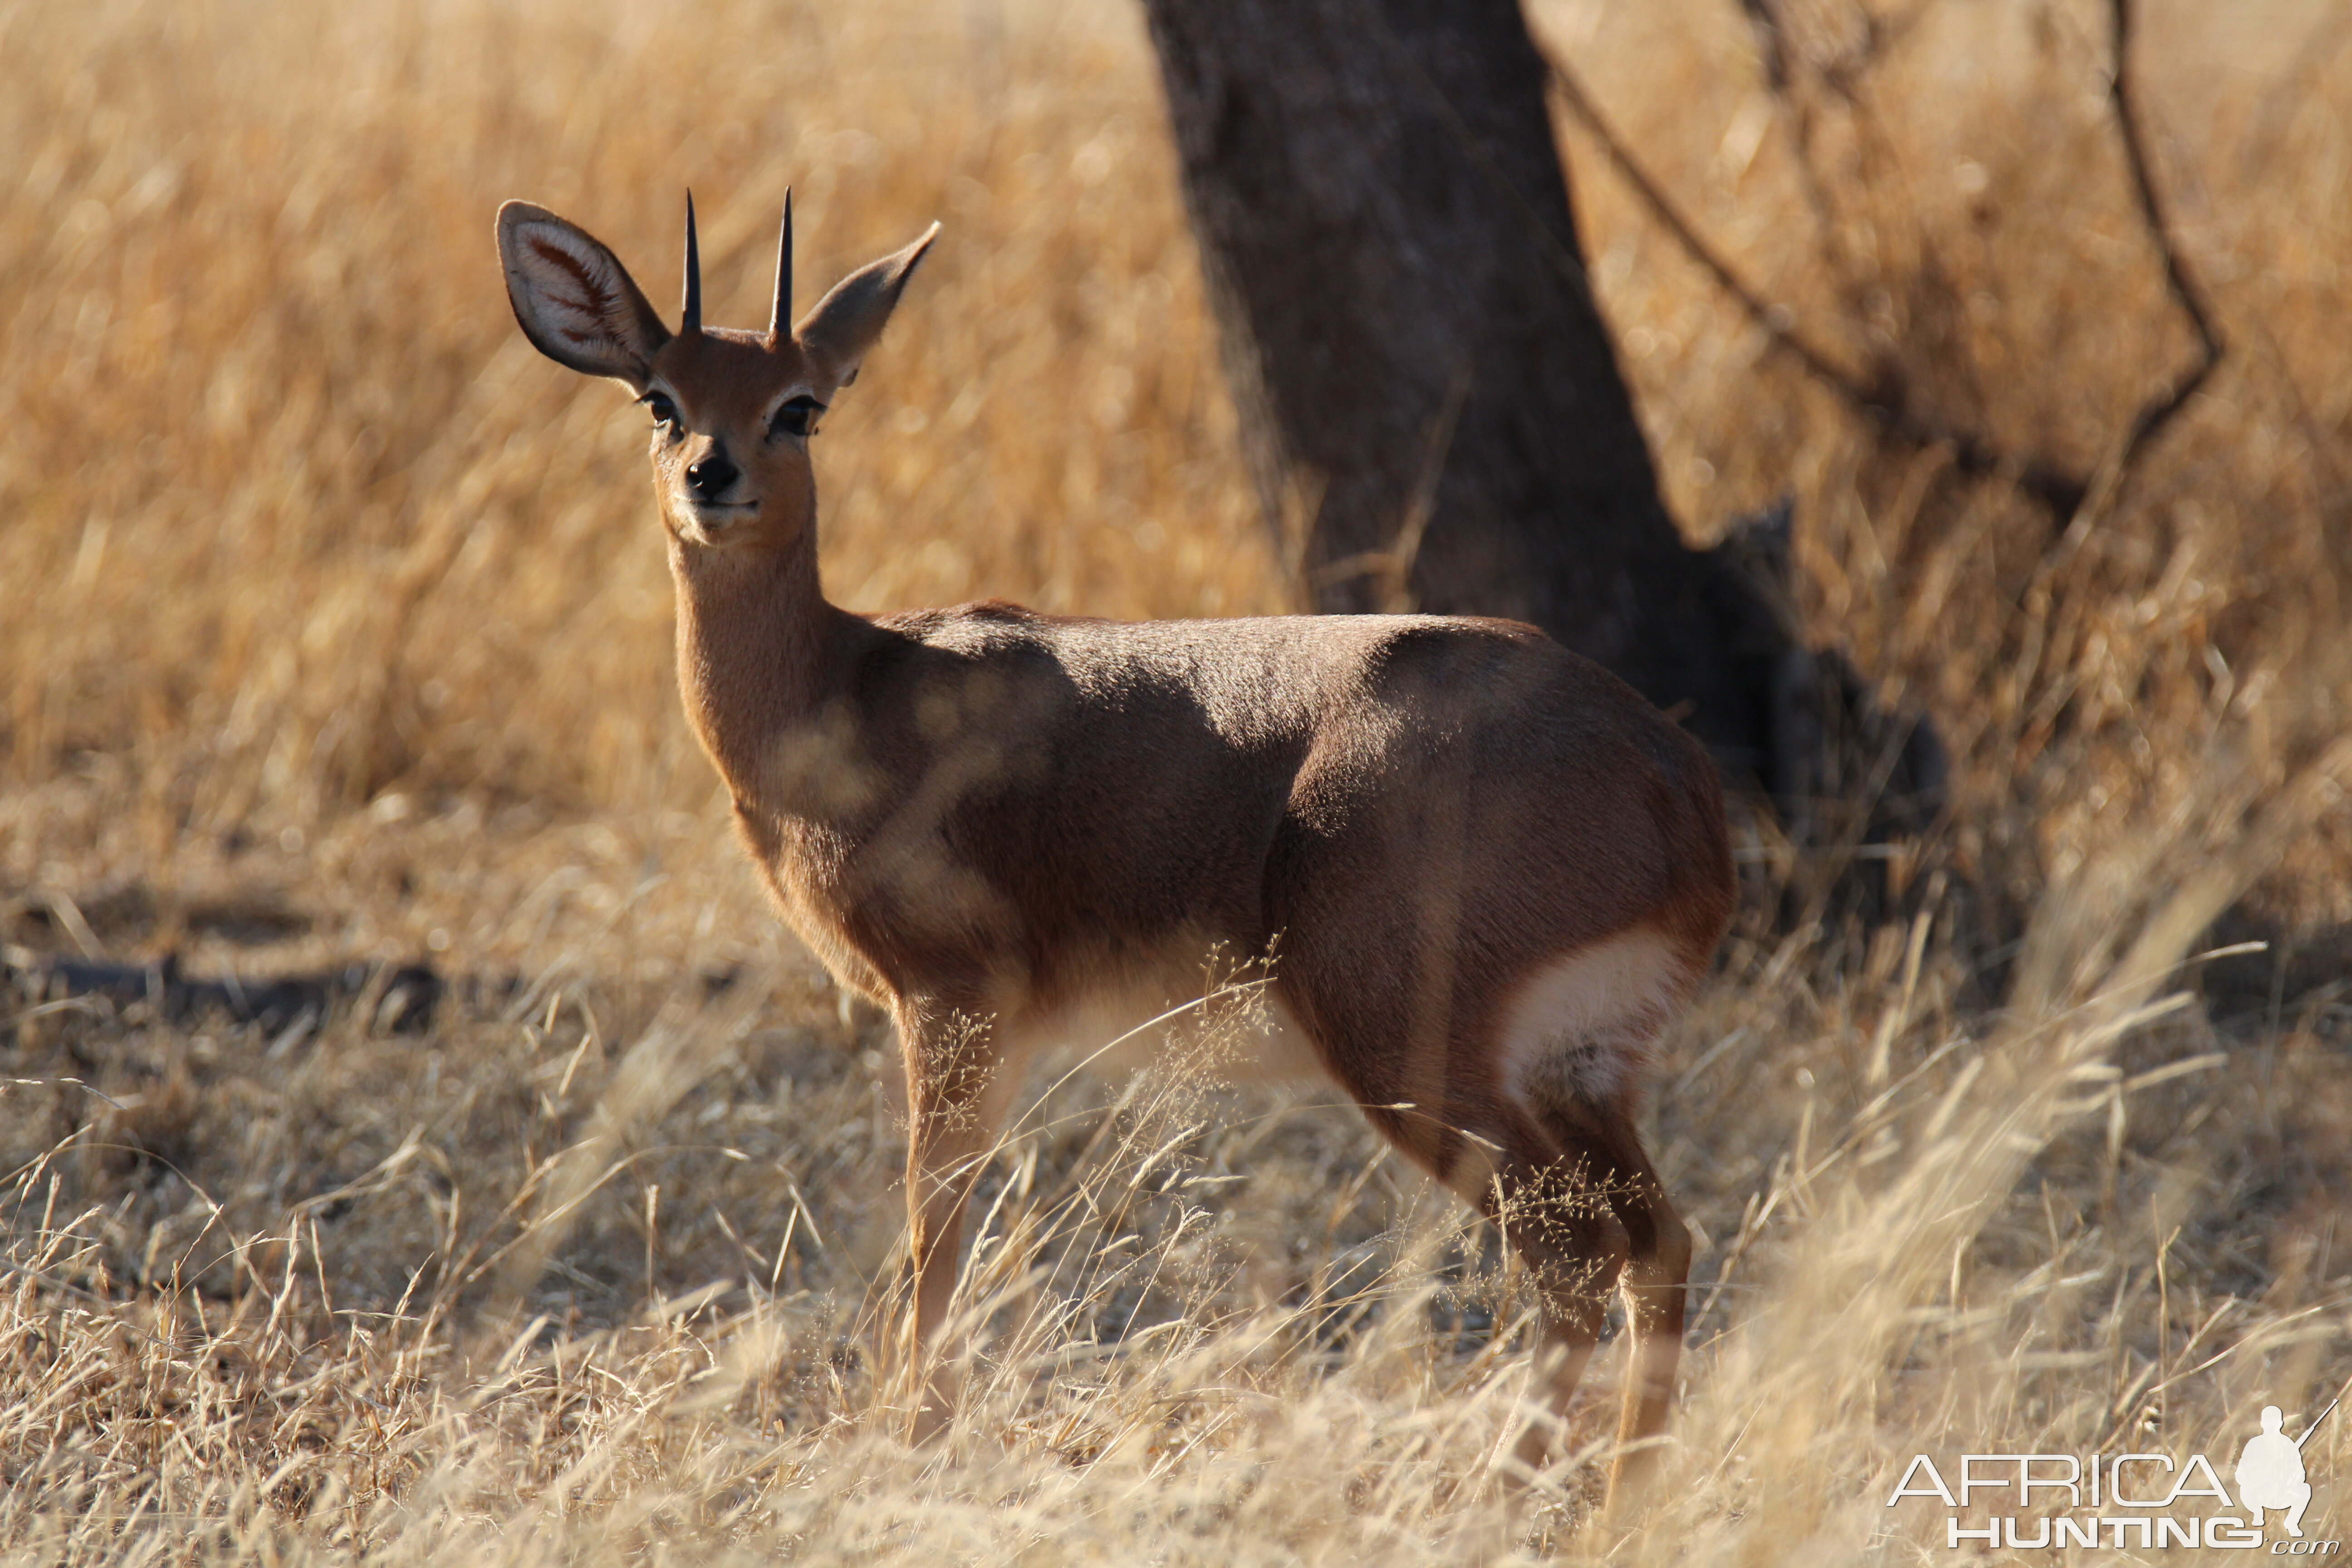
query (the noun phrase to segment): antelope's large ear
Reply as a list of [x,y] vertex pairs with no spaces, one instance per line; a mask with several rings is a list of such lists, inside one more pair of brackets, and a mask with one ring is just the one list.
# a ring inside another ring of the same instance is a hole
[[583,374],[619,379],[642,392],[649,377],[653,357],[672,336],[621,264],[606,247],[575,226],[536,205],[511,200],[499,208],[498,241],[511,307],[523,332],[535,346],[556,362]]
[[860,362],[879,337],[912,273],[940,231],[937,223],[906,248],[868,264],[841,281],[814,307],[795,329],[795,337],[816,367],[837,384],[845,385],[855,378]]

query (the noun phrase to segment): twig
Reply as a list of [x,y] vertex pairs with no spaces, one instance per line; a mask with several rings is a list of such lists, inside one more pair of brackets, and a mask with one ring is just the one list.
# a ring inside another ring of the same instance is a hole
[[2191,326],[2200,342],[2200,362],[2140,409],[2115,461],[2112,478],[2102,486],[2103,500],[2110,501],[2147,445],[2175,417],[2219,364],[2225,349],[2205,299],[2175,244],[2139,132],[2128,68],[2128,52],[2134,20],[2132,0],[2111,0],[2113,63],[2109,78],[2110,95],[2135,195],[2151,240],[2162,261],[2168,292]]
[[1759,49],[1766,82],[1776,96],[1784,90],[1790,81],[1789,55],[1785,28],[1773,0],[1739,0],[1741,8],[1748,16]]
[[[1566,61],[1549,58],[1549,70],[1564,101],[1654,217],[1779,348],[1885,430],[1918,446],[1948,447],[1958,470],[1970,477],[2002,476],[2077,525],[2106,509],[2147,448],[2210,376],[2226,350],[2210,308],[2175,242],[2141,134],[2127,60],[2134,21],[2132,0],[2110,0],[2113,26],[2110,96],[2137,205],[2162,264],[2168,293],[2199,338],[2200,361],[2137,410],[2122,444],[2092,480],[2004,452],[1972,433],[1941,426],[1909,409],[1901,384],[1869,380],[1797,332],[1788,307],[1766,302],[1702,237],[1633,153]],[[1780,97],[1790,77],[1780,18],[1765,0],[1742,0],[1765,46],[1767,84]],[[1926,8],[1923,4],[1906,15],[1889,37],[1900,37]],[[1860,65],[1865,67],[1885,40],[1875,28]]]
[[1939,426],[1911,410],[1902,384],[1881,378],[1877,385],[1797,331],[1793,313],[1786,305],[1766,302],[1705,239],[1632,153],[1566,61],[1548,56],[1550,74],[1566,105],[1601,146],[1606,156],[1656,221],[1767,335],[1769,345],[1794,357],[1807,372],[1885,430],[1915,446],[1948,449],[1955,468],[1969,478],[2003,477],[2060,516],[2072,516],[2092,489],[2088,481],[2034,459],[2002,451],[1977,434]]
[[1369,575],[1380,579],[1380,611],[1390,614],[1410,614],[1417,607],[1410,588],[1411,576],[1435,501],[1454,434],[1470,389],[1471,376],[1466,362],[1456,373],[1445,403],[1432,419],[1423,456],[1395,542],[1390,549],[1360,552],[1323,565],[1310,575],[1309,584],[1317,588]]
[[1862,37],[1854,47],[1818,66],[1817,74],[1821,79],[1849,102],[1854,99],[1858,83],[1889,50],[1899,45],[1924,17],[1936,0],[1916,0],[1908,10],[1890,17],[1866,10],[1862,14]]

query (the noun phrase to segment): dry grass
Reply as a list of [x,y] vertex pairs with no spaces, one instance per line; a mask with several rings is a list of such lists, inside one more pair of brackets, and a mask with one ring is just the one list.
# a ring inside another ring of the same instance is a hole
[[[89,1005],[2,1003],[0,1551],[13,1561],[1410,1562],[1542,1555],[1647,1563],[1938,1559],[1942,1510],[1880,1505],[1914,1452],[2235,1451],[2264,1402],[2310,1413],[2352,1373],[2352,1026],[2335,990],[2263,958],[2180,968],[2239,892],[2313,951],[2352,910],[2336,773],[2352,384],[2336,363],[2352,294],[2352,31],[2321,7],[2235,28],[2179,6],[2146,19],[2140,64],[2158,164],[2231,353],[2113,503],[2069,519],[1885,439],[1769,347],[1569,132],[1591,259],[1679,512],[1701,533],[1786,491],[1797,499],[1802,615],[1937,714],[1958,759],[1959,826],[1902,853],[1899,914],[1746,923],[1665,1063],[1653,1145],[1705,1238],[1666,1508],[1613,1528],[1591,1521],[1591,1465],[1565,1466],[1511,1519],[1486,1468],[1517,1421],[1526,1299],[1486,1237],[1393,1162],[1345,1109],[1160,1075],[1125,1089],[1053,1086],[994,1163],[968,1289],[969,1394],[943,1444],[907,1449],[882,1338],[898,1222],[888,1034],[837,1000],[760,906],[670,690],[667,597],[631,411],[537,359],[507,318],[488,233],[498,200],[525,195],[587,222],[666,295],[681,184],[701,192],[713,315],[755,321],[783,183],[801,203],[804,288],[940,216],[947,237],[822,450],[829,584],[860,608],[1002,595],[1116,615],[1237,613],[1286,601],[1245,494],[1139,26],[1128,11],[1013,6],[425,3],[310,11],[100,0],[0,13],[0,937],[246,973],[418,953],[478,982],[416,1036],[354,1009],[278,1034]],[[1899,374],[1937,419],[2046,462],[2095,472],[2137,405],[2188,358],[2105,120],[2101,6],[1938,6],[1841,95],[1807,69],[1777,112],[1732,6],[1590,3],[1540,16],[1653,168],[1750,279],[1852,362]],[[2341,1535],[2352,1420],[2313,1440],[2314,1535]],[[1809,908],[1813,867],[1756,828],[1757,903]],[[1800,66],[1853,47],[1852,12],[1792,5]],[[1602,1433],[1598,1389],[1568,1434],[1588,1458]]]

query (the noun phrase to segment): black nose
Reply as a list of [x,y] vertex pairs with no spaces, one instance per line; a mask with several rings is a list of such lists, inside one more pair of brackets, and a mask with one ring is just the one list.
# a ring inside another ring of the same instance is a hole
[[705,501],[713,500],[725,493],[738,479],[740,471],[722,449],[715,448],[709,456],[689,467],[687,472],[688,482],[698,499]]

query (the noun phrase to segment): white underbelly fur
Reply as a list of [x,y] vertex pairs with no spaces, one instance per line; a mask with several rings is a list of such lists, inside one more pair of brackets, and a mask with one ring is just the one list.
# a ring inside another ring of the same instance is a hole
[[[1269,984],[1222,991],[1205,1003],[1206,979],[1198,960],[1171,954],[1169,961],[1104,978],[1079,998],[1058,1008],[1001,1013],[999,1040],[1018,1073],[1035,1068],[1119,1077],[1173,1062],[1195,1068],[1213,1081],[1236,1084],[1328,1080],[1317,1051]],[[1505,1011],[1500,1044],[1503,1083],[1513,1095],[1570,1095],[1600,1104],[1615,1104],[1638,1088],[1648,1068],[1654,1038],[1686,997],[1696,978],[1676,946],[1656,931],[1636,930],[1607,939],[1539,968],[1519,987]]]
[[1172,1062],[1202,1071],[1213,1082],[1243,1083],[1317,1080],[1326,1076],[1313,1047],[1269,985],[1223,988],[1210,995],[1202,966],[1197,962],[1164,964],[1108,980],[1068,1005],[1055,1009],[1028,1011],[1000,1022],[1000,1037],[1011,1058],[1024,1063],[1036,1061],[1059,1073],[1073,1067],[1108,1076],[1122,1076]]

